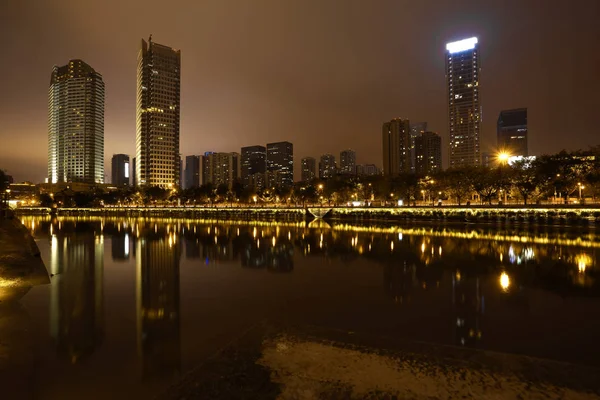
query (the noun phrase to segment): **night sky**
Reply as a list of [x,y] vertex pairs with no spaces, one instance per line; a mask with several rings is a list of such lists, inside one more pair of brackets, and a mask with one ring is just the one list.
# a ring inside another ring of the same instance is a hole
[[0,114],[0,166],[18,180],[44,181],[47,162],[47,95],[52,67],[79,57],[103,75],[106,88],[105,121],[105,173],[110,177],[110,159],[113,153],[135,154],[135,125],[136,62],[141,39],[153,34],[153,41],[182,50],[181,149],[183,156],[211,151],[239,151],[242,146],[287,140],[294,143],[297,180],[301,157],[329,152],[339,157],[339,151],[348,147],[357,150],[357,162],[381,164],[381,124],[395,117],[429,122],[429,128],[442,134],[446,164],[447,116],[444,68],[445,42],[478,35],[482,58],[481,99],[483,110],[482,152],[495,146],[495,125],[500,109],[529,107],[529,148],[532,155],[584,148],[599,143],[600,78],[600,0],[541,1],[349,0],[243,0],[143,1],[3,0],[0,10],[1,77]]

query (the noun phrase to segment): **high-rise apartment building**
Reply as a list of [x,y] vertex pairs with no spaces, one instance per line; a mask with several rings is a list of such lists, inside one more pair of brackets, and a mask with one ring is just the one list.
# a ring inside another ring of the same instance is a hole
[[356,171],[356,151],[347,149],[341,152],[340,155],[340,166],[339,170],[340,174],[347,175],[355,175]]
[[306,157],[301,159],[301,181],[306,182],[313,180],[316,176],[316,159],[312,157]]
[[283,187],[290,187],[294,184],[293,169],[293,144],[289,142],[279,142],[275,143],[267,143],[267,183],[268,187],[280,186]]
[[68,182],[104,183],[104,112],[105,88],[102,76],[86,63],[80,60],[70,60],[67,65],[53,68],[48,95],[48,183]]
[[397,118],[383,124],[382,131],[384,175],[388,176],[392,176],[404,173],[408,173],[412,172],[411,153],[410,123],[408,119]]
[[111,161],[111,166],[112,184],[119,187],[129,186],[130,182],[130,167],[129,156],[125,154],[114,154]]
[[207,168],[207,171],[203,170],[203,177],[204,179],[203,184],[211,183],[216,187],[220,185],[227,185],[228,189],[232,189],[234,182],[240,178],[241,174],[241,166],[239,153],[232,152],[234,153],[208,153],[203,156],[203,168]]
[[214,154],[214,152],[205,152],[203,156],[201,156],[201,172],[202,180],[201,184],[203,185],[209,183],[211,180],[210,175],[209,177],[210,171],[210,164],[211,160],[210,155]]
[[416,166],[415,139],[423,132],[427,131],[427,122],[417,122],[415,123],[410,123],[410,138],[411,160],[411,172],[415,172]]
[[480,59],[478,41],[477,37],[474,37],[446,44],[446,63],[447,93],[449,120],[449,167],[456,167],[466,165],[480,165],[480,143],[479,139],[481,128],[481,111],[479,91],[480,71]]
[[200,186],[201,170],[200,163],[201,165],[201,157],[194,155],[186,156],[185,175],[185,181],[184,188],[187,189],[198,187]]
[[142,40],[141,47],[138,57],[137,76],[136,129],[136,176],[138,185],[142,186],[147,185],[165,188],[178,188],[180,184],[180,156],[179,152],[180,132],[180,51],[160,44],[154,43],[150,37],[149,41]]
[[425,132],[421,132],[415,139],[415,150],[416,158],[415,171],[418,175],[425,176],[433,174],[442,171],[442,154],[441,137],[436,133],[427,131]]
[[528,156],[528,139],[527,116],[527,108],[518,108],[520,109],[505,110],[501,111],[498,119],[497,128],[497,146],[499,151],[504,151],[508,153],[512,156]]
[[337,167],[336,163],[335,156],[331,154],[325,154],[320,157],[319,168],[319,179],[327,179],[335,177],[337,174]]
[[252,187],[259,190],[264,188],[264,184],[267,161],[266,162],[267,154],[266,147],[258,145],[254,146],[243,147],[241,150],[241,170],[242,182],[245,187]]

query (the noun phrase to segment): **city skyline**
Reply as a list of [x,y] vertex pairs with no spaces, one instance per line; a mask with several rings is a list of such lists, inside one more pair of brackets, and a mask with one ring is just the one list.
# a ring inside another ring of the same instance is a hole
[[[445,149],[448,137],[443,53],[447,42],[477,35],[483,50],[481,55],[483,99],[482,152],[495,149],[496,116],[503,110],[527,106],[529,115],[529,151],[532,155],[585,148],[596,143],[593,115],[598,102],[593,95],[600,89],[600,81],[596,73],[599,55],[589,51],[600,29],[592,21],[600,6],[592,1],[543,7],[520,3],[517,18],[507,5],[482,5],[476,2],[460,2],[463,7],[427,2],[410,5],[384,1],[372,7],[350,2],[343,10],[339,23],[331,24],[331,16],[341,12],[334,2],[317,5],[321,15],[316,20],[311,5],[288,6],[267,1],[259,7],[242,6],[231,9],[224,5],[191,6],[162,13],[147,11],[147,18],[132,22],[136,7],[79,4],[69,9],[69,15],[81,15],[76,27],[62,22],[67,6],[57,1],[31,9],[24,3],[9,4],[1,36],[15,38],[6,47],[7,58],[28,60],[23,66],[0,66],[10,96],[2,101],[2,116],[0,166],[19,181],[41,182],[46,175],[47,97],[42,88],[47,87],[47,71],[62,60],[81,58],[102,72],[106,86],[105,176],[110,176],[109,162],[112,154],[124,153],[134,156],[135,56],[140,37],[154,32],[158,41],[183,50],[181,145],[182,155],[201,154],[207,150],[231,152],[251,144],[287,140],[294,143],[296,159],[339,151],[340,147],[360,148],[357,163],[374,163],[380,166],[381,145],[369,139],[379,131],[381,122],[399,114],[415,121],[429,121],[429,129],[439,133]],[[400,13],[413,15],[416,22],[425,17],[436,29],[413,38],[384,27],[382,20]],[[90,28],[85,39],[74,39],[78,23]],[[50,25],[59,26],[52,41],[40,33]],[[315,27],[307,37],[301,28],[309,19]],[[218,22],[226,16],[232,22],[226,33]],[[218,47],[203,38],[223,35]],[[241,32],[235,21],[253,21]],[[102,26],[107,17],[115,25],[109,32]],[[300,163],[296,163],[295,176],[300,176]],[[565,56],[558,59],[552,56],[558,51]],[[411,63],[401,61],[409,54]],[[175,21],[162,26],[161,20]],[[275,21],[288,21],[284,27]]]

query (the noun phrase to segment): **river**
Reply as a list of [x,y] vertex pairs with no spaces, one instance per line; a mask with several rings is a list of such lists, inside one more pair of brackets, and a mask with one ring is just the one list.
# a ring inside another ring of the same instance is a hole
[[599,235],[593,231],[573,231],[531,227],[527,229],[469,225],[348,225],[322,222],[294,223],[217,221],[147,218],[19,217],[33,233],[51,277],[51,285],[33,287],[20,301],[30,321],[35,359],[34,381],[37,399],[150,397],[166,389],[185,373],[261,321],[327,328],[406,340],[511,353],[594,366],[600,366],[600,310]]

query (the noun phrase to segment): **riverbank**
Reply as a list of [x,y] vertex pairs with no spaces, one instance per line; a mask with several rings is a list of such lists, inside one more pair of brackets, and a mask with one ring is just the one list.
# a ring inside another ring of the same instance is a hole
[[240,398],[267,399],[359,398],[378,399],[404,398],[419,399],[444,399],[519,398],[542,399],[548,398],[597,399],[600,394],[600,386],[597,381],[599,370],[595,368],[523,356],[427,343],[313,327],[276,328],[265,324],[259,324],[187,375],[163,394],[160,400]]
[[33,397],[34,389],[32,385],[35,364],[31,324],[27,312],[18,301],[34,286],[50,283],[45,267],[40,257],[40,252],[31,235],[18,219],[0,219],[0,384],[3,388],[3,398],[12,399],[24,399]]
[[[566,206],[548,207],[535,206],[531,207],[492,207],[478,206],[476,207],[308,207],[304,208],[298,207],[115,207],[93,208],[59,208],[55,214],[59,216],[109,216],[187,218],[245,221],[250,220],[301,221],[321,217],[326,220],[350,222],[392,222],[421,221],[474,223],[552,225],[587,227],[600,226],[600,208]],[[50,208],[22,208],[16,210],[18,215],[46,215],[52,213]]]

